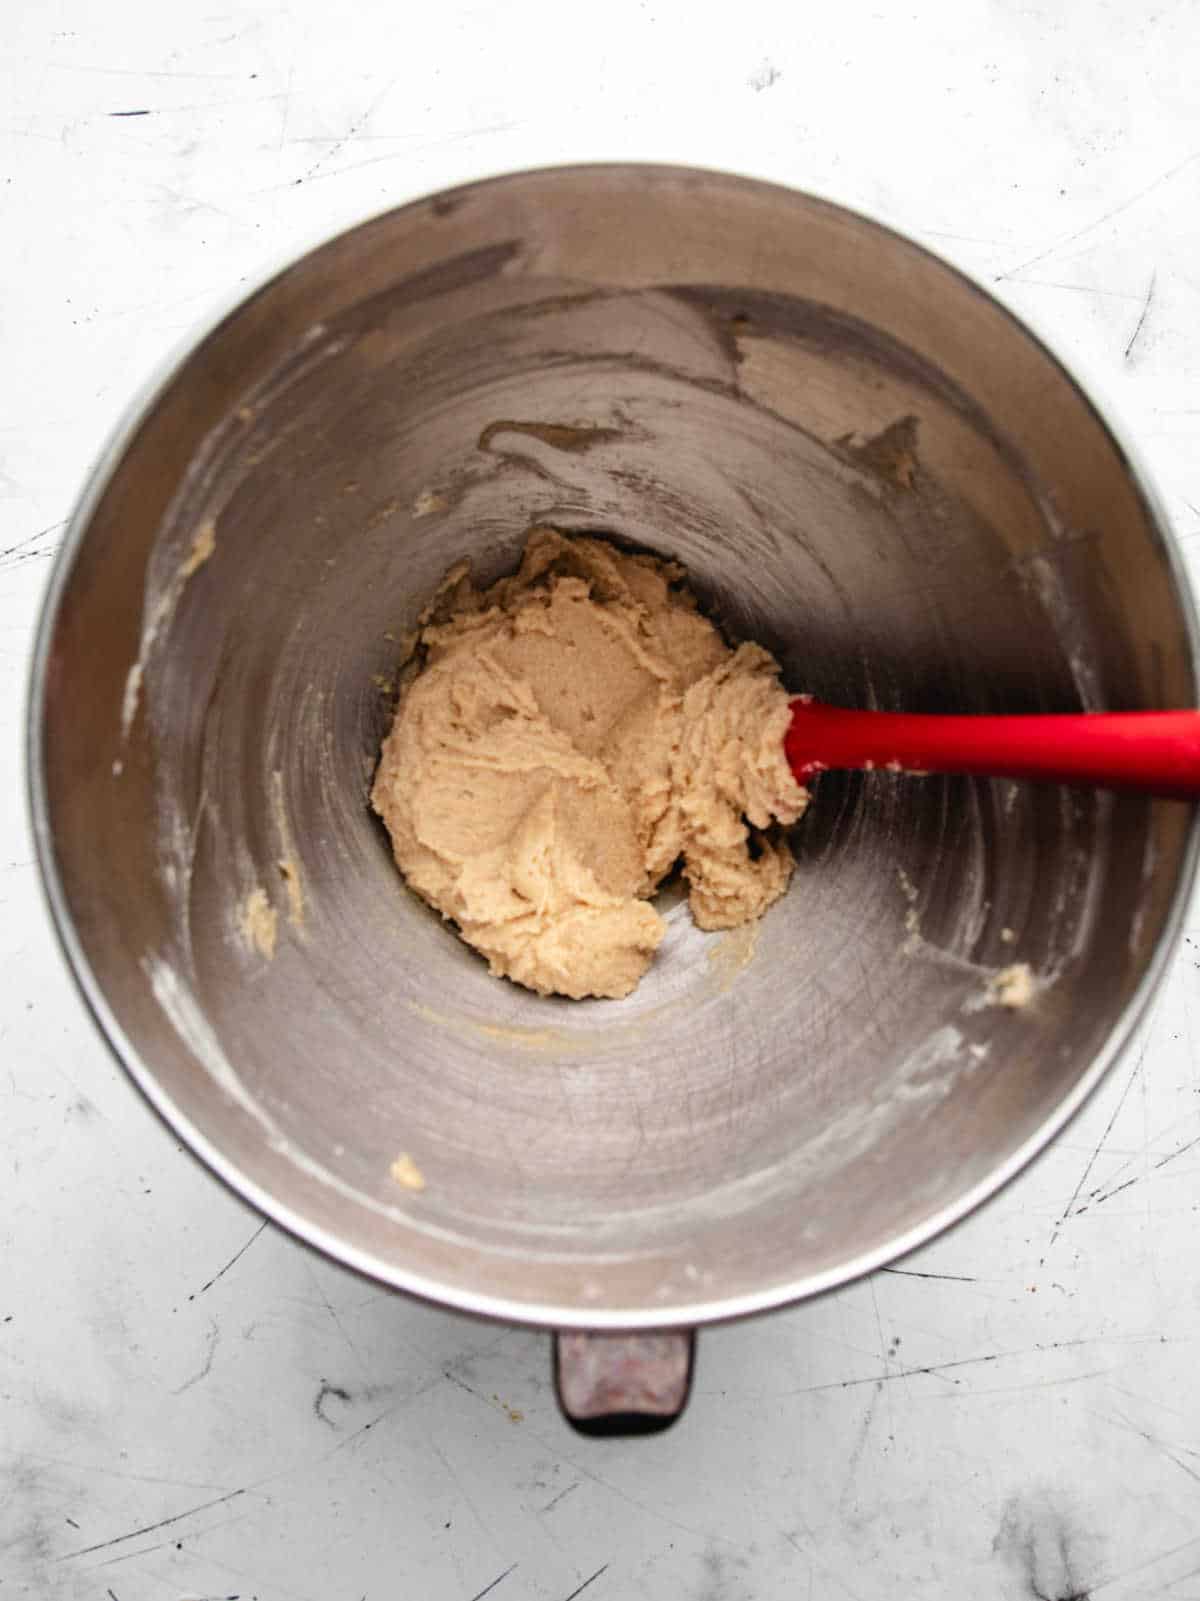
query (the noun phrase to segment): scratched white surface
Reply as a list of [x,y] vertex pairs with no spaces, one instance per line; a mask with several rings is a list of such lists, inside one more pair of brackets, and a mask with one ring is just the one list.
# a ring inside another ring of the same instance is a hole
[[636,156],[725,165],[825,192],[900,225],[995,285],[1107,391],[1150,458],[1184,551],[1200,553],[1200,20],[1192,1],[796,5],[745,1],[722,12],[669,0],[570,8],[555,4],[359,4],[6,0],[0,21],[0,764],[0,1598],[468,1601],[809,1599],[1200,1598],[1200,921],[1138,1043],[1065,1138],[988,1209],[918,1256],[819,1303],[704,1336],[691,1410],[671,1434],[628,1442],[583,1442],[556,1417],[543,1338],[438,1314],[347,1275],[263,1225],[191,1162],[136,1098],[91,1032],[54,948],[35,884],[20,779],[23,691],[31,631],[50,559],[84,470],[131,393],[199,316],[271,263],[363,213],[484,172],[565,159]]

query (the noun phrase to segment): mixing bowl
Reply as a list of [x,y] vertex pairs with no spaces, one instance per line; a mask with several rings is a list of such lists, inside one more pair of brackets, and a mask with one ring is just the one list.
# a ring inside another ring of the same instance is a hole
[[[1196,699],[1196,621],[1147,484],[1080,387],[1038,340],[977,286],[903,237],[834,205],[741,178],[675,168],[611,166],[522,172],[395,209],[317,248],[249,297],[192,348],[121,431],[88,484],[56,569],[38,643],[31,712],[33,802],[42,868],[69,961],[107,1038],[149,1100],[213,1170],[280,1224],[377,1280],[464,1310],[571,1331],[674,1331],[812,1296],[916,1246],[995,1190],[1059,1130],[1113,1061],[1161,974],[1195,863],[1192,808],[1130,796],[892,774],[826,775],[795,838],[793,889],[753,932],[700,934],[677,887],[659,898],[670,930],[650,975],[623,1002],[543,999],[500,980],[399,879],[367,797],[406,633],[449,564],[468,556],[485,583],[512,569],[531,523],[598,532],[680,559],[726,630],[774,650],[790,687],[853,706],[991,712],[1191,705]],[[604,1402],[576,1393],[587,1362],[658,1353],[679,1396],[679,1344],[570,1341],[560,1352],[574,1412],[630,1407],[610,1368]]]

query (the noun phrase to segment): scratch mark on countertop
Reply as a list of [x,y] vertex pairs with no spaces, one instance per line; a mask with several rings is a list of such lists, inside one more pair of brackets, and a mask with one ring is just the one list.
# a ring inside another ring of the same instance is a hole
[[1017,274],[1083,237],[1115,218],[1157,189],[1172,180],[1200,157],[1200,151],[1195,151],[1119,204],[1087,224],[1048,246],[1031,257],[997,275],[993,281],[999,282],[1011,279]]
[[486,1396],[480,1391],[475,1389],[455,1373],[448,1368],[443,1370],[441,1378],[453,1384],[467,1393],[489,1405],[491,1404]]
[[883,1380],[879,1379],[876,1384],[861,1418],[851,1450],[847,1459],[842,1489],[837,1503],[839,1511],[844,1514],[850,1505],[859,1467],[870,1433],[877,1405],[883,1392]]
[[[125,1472],[105,1465],[33,1452],[22,1453],[37,1462],[69,1469],[73,1472],[100,1475],[136,1483],[143,1483],[167,1488],[217,1490],[225,1494],[231,1493],[226,1486],[202,1480],[181,1479]],[[16,1457],[17,1453],[0,1446],[0,1455]]]
[[295,67],[294,54],[289,56],[286,85],[282,95],[282,113],[275,151],[277,171],[284,148],[287,143],[292,109]]
[[127,69],[90,64],[79,64],[54,61],[47,64],[51,70],[111,76],[130,76],[140,78],[182,79],[204,81],[244,81],[244,75],[239,73],[212,73],[165,70]]
[[501,1400],[499,1396],[493,1393],[490,1397],[467,1383],[450,1368],[442,1370],[442,1379],[453,1384],[462,1389],[472,1396],[506,1415],[510,1422],[524,1422],[524,1413]]
[[148,1526],[140,1527],[120,1536],[63,1554],[55,1561],[62,1562],[94,1553],[176,1524],[213,1507],[227,1503],[247,1493],[246,1488],[241,1488]]
[[[434,139],[402,135],[389,136],[399,143],[403,142],[403,148],[349,163],[330,171],[319,171],[320,161],[316,164],[312,176],[306,175],[268,185],[250,192],[249,198],[264,196],[308,182],[320,182],[340,177],[360,169],[380,163],[409,159],[415,153],[430,147],[442,149],[451,144],[515,131],[525,126],[519,120],[511,120],[484,127],[466,128],[451,131]],[[365,142],[362,136],[355,136],[356,145]],[[303,141],[293,139],[289,144],[296,145]],[[407,142],[410,137],[417,142]]]
[[1124,360],[1129,360],[1139,337],[1142,332],[1155,292],[1157,276],[1157,267],[1152,271],[1143,305],[1135,327],[1124,350]]
[[38,547],[38,542],[60,530],[66,526],[67,518],[45,527],[5,548],[0,551],[0,567],[14,567],[25,561],[47,558],[55,554],[58,546],[46,547]]
[[1145,1173],[1137,1174],[1106,1190],[1100,1187],[1090,1193],[1085,1204],[1078,1208],[1075,1215],[1081,1215],[1093,1205],[1099,1205],[1132,1186],[1142,1181],[1200,1144],[1200,1134],[1187,1141],[1183,1145],[1164,1155],[1151,1165]]
[[[1050,1389],[1060,1389],[1086,1382],[1099,1377],[1105,1377],[1119,1370],[1120,1364],[1115,1364],[1057,1378],[1025,1381],[1017,1384],[988,1386],[971,1385],[970,1397],[973,1401],[982,1397],[1022,1394],[1037,1390]],[[939,1398],[946,1400],[958,1400],[957,1394],[949,1392]]]
[[469,1601],[483,1601],[483,1598],[493,1591],[517,1568],[518,1564],[514,1562],[510,1567],[473,1596]]
[[395,80],[389,79],[350,125],[345,134],[336,141],[308,170],[292,183],[299,184],[308,181],[339,154],[346,144],[352,142],[379,107],[395,85]]
[[362,1357],[334,1308],[311,1265],[306,1263],[307,1272],[332,1322],[361,1370],[366,1371]]
[[188,1301],[192,1302],[211,1288],[234,1266],[256,1241],[268,1225],[268,1220],[264,1219],[251,1236],[218,1272],[197,1291],[187,1297]]
[[1143,1046],[1112,1114],[1077,1183],[1065,1208],[1055,1224],[1045,1252],[1039,1261],[1039,1266],[1044,1265],[1047,1255],[1057,1241],[1064,1225],[1073,1214],[1074,1207],[1122,1111],[1135,1081],[1142,1071],[1149,1046],[1148,1040]]
[[880,1269],[879,1272],[897,1276],[905,1276],[921,1279],[970,1283],[978,1283],[978,1279],[972,1276],[924,1271],[908,1270],[886,1267]]
[[582,1482],[577,1480],[556,1495],[539,1510],[543,1513],[550,1511],[574,1491],[580,1487]]
[[489,1541],[493,1539],[493,1532],[484,1519],[475,1501],[463,1483],[451,1461],[434,1439],[430,1437],[429,1446],[438,1458],[472,1516],[481,1533]]
[[[885,1372],[892,1371],[892,1360],[901,1343],[898,1336],[891,1344],[885,1340],[878,1300],[877,1276],[872,1275],[867,1282],[873,1310],[878,1346],[878,1356]],[[851,1486],[871,1425],[876,1404],[883,1393],[883,1387],[881,1382],[877,1387],[866,1412],[856,1449],[851,1453],[843,1499],[848,1498]],[[896,1431],[892,1400],[892,1393],[889,1389],[884,1397],[889,1415],[889,1435],[894,1437]],[[883,1448],[886,1455],[886,1441]]]
[[1040,287],[1085,294],[1091,297],[1135,301],[1140,297],[1134,293],[1100,288],[1092,285],[1057,281],[1022,278],[1019,281],[1022,287]]
[[610,1564],[606,1563],[567,1596],[563,1601],[573,1601],[609,1568]]
[[235,95],[218,99],[208,98],[196,101],[164,104],[132,111],[98,112],[86,119],[149,115],[169,117],[190,116],[194,114],[218,114],[241,108],[268,105],[283,98],[282,91],[263,94]]
[[215,1353],[220,1337],[220,1330],[216,1320],[211,1320],[206,1338],[206,1346],[199,1370],[179,1387],[171,1391],[171,1395],[180,1395],[208,1376],[212,1369]]
[[[1107,1574],[1099,1584],[1092,1587],[1097,1595],[1101,1589],[1108,1588],[1136,1574],[1144,1573],[1148,1569],[1200,1544],[1200,1536],[1195,1536],[1177,1545],[1158,1551],[1154,1556],[1123,1569]],[[1171,1587],[1200,1572],[1200,1568],[1196,1568],[1171,1581]]]
[[[112,1566],[135,1563],[149,1554],[174,1546],[178,1551],[183,1543],[171,1533],[164,1539],[145,1546],[136,1546],[131,1549],[103,1559],[94,1565],[96,1571]],[[246,1522],[256,1515],[252,1510],[241,1514],[198,1525],[187,1532],[187,1539],[196,1542],[211,1534],[231,1528]],[[289,1590],[279,1593],[297,1597],[297,1601],[314,1601],[314,1597],[299,1597],[297,1592]],[[225,1601],[225,1598],[211,1598],[207,1601]],[[208,1561],[216,1560],[209,1556]]]
[[1200,1484],[1200,1472],[1195,1469],[1181,1459],[1174,1450],[1158,1437],[1139,1427],[1119,1414],[1113,1418],[1101,1413],[1093,1414],[1114,1426],[1123,1428],[1142,1439],[1193,1480]]
[[[1112,1343],[1164,1343],[1166,1338],[1158,1333],[1126,1336],[1097,1336],[1052,1342],[927,1365],[885,1371],[842,1380],[827,1381],[793,1390],[776,1392],[780,1398],[857,1387],[867,1384],[883,1383],[919,1375],[942,1375],[956,1369],[993,1363],[999,1361],[1038,1355],[1057,1350]],[[952,1379],[947,1382],[958,1384],[960,1380]]]

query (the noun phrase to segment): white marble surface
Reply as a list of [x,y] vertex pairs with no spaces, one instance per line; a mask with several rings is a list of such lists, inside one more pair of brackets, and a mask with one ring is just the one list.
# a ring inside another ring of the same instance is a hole
[[818,1303],[705,1336],[691,1410],[669,1435],[626,1442],[581,1441],[555,1415],[544,1338],[436,1313],[354,1279],[263,1225],[183,1154],[130,1089],[85,1020],[46,926],[27,837],[19,755],[30,635],[50,560],[82,475],[121,407],[166,350],[239,282],[347,220],[463,178],[558,159],[639,156],[724,165],[823,191],[898,224],[992,283],[1108,392],[1150,458],[1185,553],[1200,551],[1200,20],[1194,0],[992,0],[815,8],[748,0],[719,12],[672,0],[617,0],[596,8],[442,0],[426,12],[389,3],[8,0],[0,17],[0,720],[0,1596],[134,1601],[237,1596],[243,1601],[565,1601],[782,1599],[1200,1598],[1200,1054],[1200,920],[1136,1046],[1066,1137],[988,1209],[918,1256]]

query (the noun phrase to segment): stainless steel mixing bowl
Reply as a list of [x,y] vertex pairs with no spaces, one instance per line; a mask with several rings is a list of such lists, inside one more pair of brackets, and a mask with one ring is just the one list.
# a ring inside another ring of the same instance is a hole
[[[487,581],[512,567],[531,522],[606,532],[682,560],[729,630],[774,649],[793,688],[857,706],[990,712],[1187,705],[1196,701],[1196,624],[1147,484],[1075,381],[1032,335],[971,281],[893,232],[824,202],[743,179],[687,170],[613,165],[527,173],[470,186],[386,214],[318,248],[251,296],[194,347],[119,435],[88,485],[55,574],[38,646],[31,715],[33,801],[43,871],[67,953],[106,1036],[152,1103],[218,1174],[284,1226],[379,1280],[459,1308],[563,1329],[650,1330],[696,1325],[810,1296],[920,1244],[993,1191],[1059,1130],[1111,1063],[1161,974],[1195,861],[1192,809],[1133,797],[879,773],[825,777],[796,837],[796,881],[753,936],[702,936],[668,891],[668,940],[639,992],[623,1002],[542,999],[496,979],[399,880],[367,798],[402,637],[447,566],[466,554]],[[1025,1009],[998,1007],[990,978],[1016,960],[1031,965],[1037,993]],[[390,1176],[400,1151],[425,1175],[421,1191]]]

